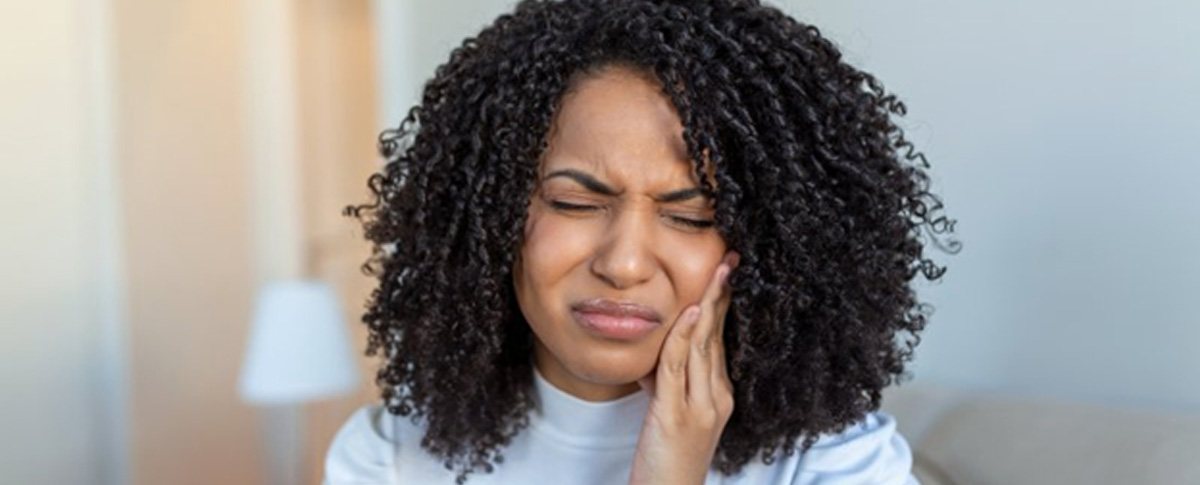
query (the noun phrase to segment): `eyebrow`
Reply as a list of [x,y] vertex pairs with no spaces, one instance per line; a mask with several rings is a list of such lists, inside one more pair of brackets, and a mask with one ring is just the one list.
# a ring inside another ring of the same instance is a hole
[[[622,194],[587,173],[574,169],[561,169],[550,173],[542,180],[547,180],[557,177],[564,177],[575,181],[589,190],[607,196],[617,196]],[[662,203],[669,203],[687,200],[697,197],[711,198],[698,187],[693,187],[650,196],[656,201]]]

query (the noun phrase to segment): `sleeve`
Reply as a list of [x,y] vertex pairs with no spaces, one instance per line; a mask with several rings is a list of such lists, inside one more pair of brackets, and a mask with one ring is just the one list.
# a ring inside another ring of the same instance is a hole
[[902,435],[898,433],[894,416],[882,411],[870,413],[861,421],[838,434],[822,436],[806,453],[800,456],[796,474],[791,481],[791,485],[840,485],[863,484],[896,485],[921,485],[912,473],[913,459],[911,449]]
[[395,485],[397,481],[395,466],[395,441],[392,430],[392,420],[382,407],[377,405],[360,407],[338,431],[331,443],[325,459],[324,485]]

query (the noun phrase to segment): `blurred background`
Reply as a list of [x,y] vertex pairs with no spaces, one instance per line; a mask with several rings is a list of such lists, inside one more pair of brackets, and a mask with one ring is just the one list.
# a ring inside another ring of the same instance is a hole
[[[278,482],[279,467],[298,466],[293,482],[318,483],[328,441],[353,410],[376,399],[359,316],[373,282],[358,270],[369,251],[354,220],[341,216],[344,205],[367,201],[366,178],[380,165],[374,142],[380,129],[395,125],[417,98],[422,84],[460,41],[512,7],[514,1],[321,0],[82,0],[0,3],[0,202],[0,352],[0,484],[244,484]],[[910,107],[903,126],[933,165],[934,190],[942,196],[964,247],[959,254],[929,253],[949,270],[940,284],[917,286],[935,310],[917,352],[911,385],[1053,399],[1150,412],[1200,412],[1200,324],[1193,292],[1200,290],[1200,149],[1200,3],[1185,1],[1010,0],[1005,2],[813,0],[773,2],[835,41],[851,63],[875,74]],[[268,282],[318,278],[332,288],[340,307],[345,352],[358,374],[338,377],[330,391],[292,403],[293,414],[245,398],[239,387],[259,298]],[[293,462],[280,461],[281,448],[297,454]]]

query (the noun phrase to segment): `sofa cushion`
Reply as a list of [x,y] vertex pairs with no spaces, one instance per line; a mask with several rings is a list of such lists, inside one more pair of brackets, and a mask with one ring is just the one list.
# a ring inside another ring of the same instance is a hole
[[921,485],[957,485],[949,476],[937,463],[927,457],[921,450],[913,449],[913,464],[912,473]]
[[1200,416],[1125,410],[1044,399],[993,397],[966,398],[934,420],[914,448],[920,450],[922,458],[957,483],[981,484],[1061,484],[1065,483],[1112,484],[1165,484],[1200,483]]

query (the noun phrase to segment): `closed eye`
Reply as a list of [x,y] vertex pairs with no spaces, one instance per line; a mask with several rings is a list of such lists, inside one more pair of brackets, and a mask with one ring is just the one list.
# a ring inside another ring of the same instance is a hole
[[[575,204],[554,200],[550,201],[551,206],[558,210],[567,211],[588,212],[602,209],[601,207],[589,205],[583,205]],[[674,222],[690,227],[700,229],[709,228],[715,226],[715,221],[709,220],[701,220],[675,216],[667,216]]]
[[554,200],[550,202],[553,207],[560,210],[577,211],[590,211],[600,209],[596,206],[572,204],[560,201]]

